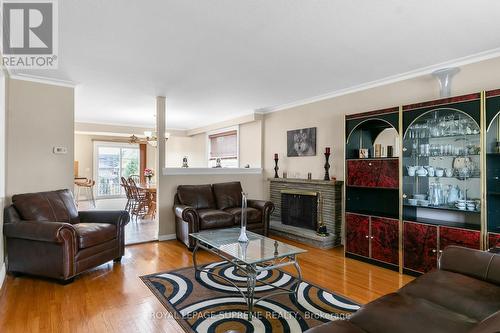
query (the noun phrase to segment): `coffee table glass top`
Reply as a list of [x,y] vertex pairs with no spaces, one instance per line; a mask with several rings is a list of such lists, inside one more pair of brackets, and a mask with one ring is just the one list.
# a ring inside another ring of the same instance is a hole
[[189,234],[202,243],[225,253],[226,254],[247,264],[253,264],[263,262],[307,252],[308,251],[252,232],[247,231],[247,236],[250,240],[246,243],[240,243],[238,240],[240,233],[240,228],[227,228],[229,229],[207,230],[196,233]]

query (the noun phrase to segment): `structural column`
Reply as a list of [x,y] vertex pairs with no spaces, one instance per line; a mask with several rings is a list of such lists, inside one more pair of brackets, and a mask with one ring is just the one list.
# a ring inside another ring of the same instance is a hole
[[166,153],[166,143],[165,139],[166,125],[166,98],[163,96],[156,96],[156,129],[157,135],[156,178],[157,194],[156,201],[157,213],[157,217],[159,225],[159,235],[165,234],[165,229],[166,227],[164,221],[162,221],[162,215],[163,215],[161,203],[162,191],[162,184],[164,183],[163,172],[164,167],[165,169]]

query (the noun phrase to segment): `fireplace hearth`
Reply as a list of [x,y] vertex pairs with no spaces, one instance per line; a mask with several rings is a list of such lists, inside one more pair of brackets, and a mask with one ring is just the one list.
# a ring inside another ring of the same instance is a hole
[[308,229],[316,231],[318,222],[318,209],[319,197],[317,192],[290,190],[281,190],[281,222],[286,225]]
[[[318,248],[327,249],[340,245],[341,241],[342,207],[342,191],[343,181],[333,181],[281,178],[269,178],[270,184],[270,197],[275,206],[275,210],[271,216],[270,227],[270,233],[279,236],[311,245]],[[318,234],[320,225],[328,234],[322,233]],[[298,204],[299,209],[287,209],[289,205],[297,207]],[[285,198],[286,194],[291,194],[293,198]],[[300,195],[294,198],[293,195]],[[301,203],[296,203],[296,199]]]

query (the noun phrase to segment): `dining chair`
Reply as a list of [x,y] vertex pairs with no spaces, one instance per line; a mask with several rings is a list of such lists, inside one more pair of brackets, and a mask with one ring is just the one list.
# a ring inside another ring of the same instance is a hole
[[146,215],[148,206],[148,202],[147,195],[144,191],[139,188],[133,178],[129,177],[128,181],[131,193],[133,199],[131,212],[134,217],[135,215],[136,221],[138,217],[142,218]]
[[133,199],[130,187],[128,182],[126,178],[122,176],[121,179],[121,185],[124,189],[126,195],[127,201],[125,206],[125,210],[131,213],[131,210]]
[[138,175],[131,175],[130,174],[129,179],[133,179],[135,183],[140,183],[140,176]]

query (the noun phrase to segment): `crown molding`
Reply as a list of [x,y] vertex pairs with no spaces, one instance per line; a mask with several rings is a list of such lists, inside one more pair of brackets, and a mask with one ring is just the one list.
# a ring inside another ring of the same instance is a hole
[[187,136],[191,136],[216,130],[243,124],[248,123],[260,120],[264,117],[262,112],[252,112],[254,113],[247,114],[239,117],[217,122],[204,126],[187,130]]
[[500,56],[500,48],[497,48],[448,61],[399,74],[394,75],[342,89],[337,90],[324,94],[302,99],[288,103],[258,109],[256,112],[261,113],[270,113],[284,110],[312,103],[349,94],[366,90],[394,83],[426,75],[432,74],[434,71],[448,67],[459,67],[495,58]]
[[52,85],[65,87],[74,88],[78,85],[77,84],[71,81],[45,77],[25,74],[14,74],[10,72],[9,77],[11,79],[13,79],[27,81]]

